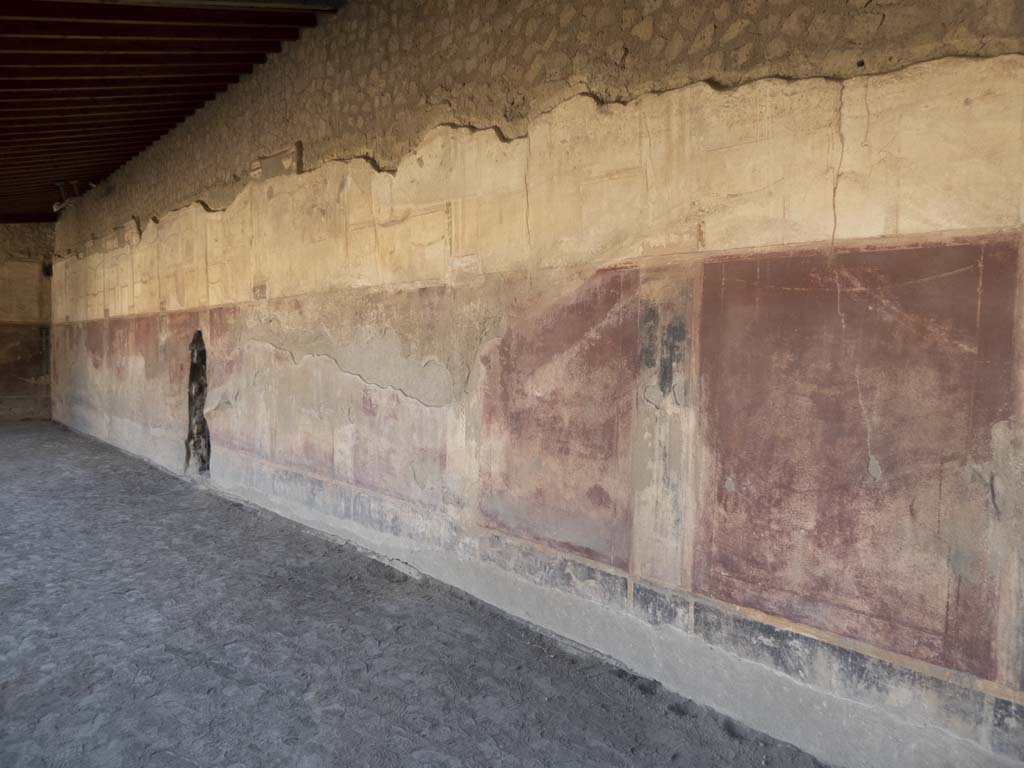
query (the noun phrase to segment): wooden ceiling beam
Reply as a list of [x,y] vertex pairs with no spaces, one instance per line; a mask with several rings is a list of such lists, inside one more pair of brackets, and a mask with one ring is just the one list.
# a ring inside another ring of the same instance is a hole
[[0,122],[0,137],[10,137],[23,134],[41,139],[61,136],[71,139],[77,136],[88,135],[104,132],[118,132],[135,128],[151,128],[183,121],[187,116],[176,113],[157,114],[143,121],[124,120],[120,121],[81,121],[57,119],[14,122]]
[[132,121],[109,123],[79,124],[66,124],[59,122],[28,124],[0,125],[0,143],[16,140],[28,140],[35,144],[56,141],[62,141],[66,143],[74,143],[81,139],[99,136],[121,136],[130,133],[150,132],[172,125],[183,118],[172,115],[144,121]]
[[35,97],[36,92],[47,92],[56,90],[72,94],[85,90],[111,90],[113,95],[123,91],[133,91],[142,88],[150,89],[155,92],[167,89],[191,88],[201,86],[216,86],[238,82],[239,78],[238,74],[212,75],[181,75],[173,77],[125,78],[121,77],[61,78],[38,77],[34,79],[18,79],[4,78],[0,79],[0,92],[25,92],[26,96]]
[[0,37],[42,39],[58,38],[63,39],[74,38],[101,39],[112,42],[123,39],[142,40],[174,39],[179,40],[256,40],[277,41],[298,39],[299,31],[296,27],[280,26],[257,26],[247,27],[219,25],[208,26],[181,24],[148,24],[120,23],[19,20],[5,20],[0,26]]
[[2,168],[6,172],[20,165],[51,164],[57,162],[95,162],[98,158],[115,157],[113,156],[126,157],[130,150],[138,151],[153,142],[153,136],[135,137],[129,140],[110,143],[100,143],[93,145],[91,151],[81,152],[62,150],[52,147],[36,152],[29,147],[14,145],[0,147],[0,156],[11,161]]
[[[20,91],[5,91],[0,83],[0,101],[24,100],[28,97],[37,102],[52,102],[69,105],[76,101],[113,96],[112,92],[99,89],[83,89],[65,93],[48,91],[37,92],[30,95]],[[167,90],[150,87],[142,87],[118,90],[115,95],[122,97],[134,97],[159,103],[164,96],[175,95],[198,97],[209,96],[224,91],[227,85],[214,87],[207,85],[186,86],[182,85]]]
[[[52,210],[53,204],[61,199],[58,185],[54,183],[28,195],[17,196],[13,195],[0,195],[0,216],[13,214],[17,210],[25,212],[21,215],[27,215],[31,212],[41,213],[46,210]],[[89,182],[80,182],[80,188],[87,187]]]
[[31,67],[86,66],[100,71],[108,68],[146,66],[157,68],[174,68],[184,66],[194,66],[201,70],[207,67],[233,65],[255,65],[265,62],[267,56],[261,52],[206,52],[202,51],[149,53],[145,52],[75,53],[57,51],[41,52],[24,51],[17,53],[0,53],[0,66]]
[[137,138],[148,137],[152,141],[167,133],[170,127],[167,122],[156,125],[129,127],[122,127],[104,131],[80,131],[76,133],[45,133],[37,135],[29,131],[17,133],[0,132],[0,151],[12,147],[19,147],[25,158],[66,148],[79,152],[84,147],[94,146],[99,143],[119,141],[124,142]]
[[0,53],[33,52],[102,53],[116,56],[119,52],[132,53],[180,53],[185,52],[208,53],[271,53],[280,51],[280,42],[267,40],[253,40],[249,39],[227,40],[166,39],[154,40],[123,38],[118,39],[104,38],[54,38],[32,37],[0,37]]
[[19,173],[23,174],[33,171],[63,171],[67,169],[82,169],[103,166],[116,161],[119,166],[130,156],[132,150],[139,151],[136,147],[125,147],[123,152],[99,153],[87,159],[63,158],[37,158],[17,159],[14,155],[9,155],[4,165],[5,183],[9,178],[13,178]]
[[[122,163],[108,163],[108,164],[91,168],[60,168],[62,169],[32,171],[19,178],[18,184],[23,184],[35,182],[48,184],[59,190],[58,184],[68,184],[74,181],[78,181],[80,187],[89,184],[94,184],[112,174],[121,167]],[[12,183],[12,190],[16,195],[18,191]]]
[[0,80],[0,93],[23,92],[34,97],[39,92],[60,91],[74,95],[81,91],[112,91],[111,95],[116,95],[122,91],[148,88],[157,91],[186,88],[226,85],[239,82],[239,75],[181,75],[171,78],[147,78],[143,79],[129,78],[42,78],[35,80],[14,80],[7,78]]
[[19,214],[13,211],[11,214],[0,214],[0,223],[49,223],[57,221],[58,217],[58,213],[53,213],[47,214],[42,212],[36,213],[31,212]]
[[96,67],[92,65],[59,66],[13,65],[0,63],[0,78],[3,82],[18,81],[31,81],[54,78],[113,78],[149,81],[153,80],[197,76],[206,77],[240,75],[250,72],[252,68],[251,63],[193,64],[181,63],[171,66],[138,65]]
[[27,163],[41,161],[62,161],[83,158],[90,159],[97,157],[100,153],[123,156],[126,151],[137,148],[146,148],[163,134],[159,130],[114,137],[97,137],[74,144],[51,143],[43,146],[28,146],[22,141],[0,141],[0,157]]
[[117,170],[281,48],[281,42],[298,38],[302,29],[316,25],[316,10],[335,10],[340,0],[267,0],[256,9],[252,0],[0,0],[0,221],[8,217],[52,217],[53,201],[64,198],[58,184],[96,184]]
[[[55,184],[52,189],[39,193],[28,198],[16,199],[5,199],[0,196],[0,217],[21,216],[27,221],[30,216],[45,216],[48,212],[52,213],[53,205],[61,200],[59,189]],[[12,221],[5,218],[1,220]]]
[[3,100],[0,104],[0,120],[13,115],[21,117],[26,116],[65,114],[84,115],[116,112],[131,114],[164,110],[182,110],[205,103],[211,96],[188,94],[177,96],[164,94],[159,100],[149,100],[135,96],[124,96],[108,97],[53,103],[48,101],[43,102],[27,98]]
[[62,166],[58,168],[32,168],[20,169],[4,180],[5,186],[14,187],[12,191],[17,192],[22,185],[35,183],[40,185],[75,180],[83,182],[105,177],[125,163],[118,161],[108,161],[100,165],[92,166]]
[[52,210],[54,204],[60,200],[59,190],[54,186],[52,193],[19,199],[6,199],[0,196],[0,222],[11,223],[45,220],[53,219],[38,218],[50,215],[56,216]]
[[136,139],[126,144],[122,143],[112,146],[96,146],[92,152],[63,154],[46,152],[34,155],[29,155],[15,147],[0,148],[0,154],[6,161],[3,167],[5,182],[9,172],[22,168],[52,167],[72,164],[76,167],[94,165],[104,160],[126,159],[134,153],[140,151],[151,143],[152,139]]
[[[72,181],[78,181],[79,189],[84,192],[93,186],[98,186],[97,182],[110,175],[115,169],[110,170],[89,176],[67,176],[51,180],[46,187],[31,194],[35,204],[45,209],[52,209],[53,203],[61,199],[59,189],[59,184],[63,184],[67,189]],[[15,204],[27,202],[22,199],[15,198],[9,201]]]
[[26,156],[19,145],[0,145],[0,158],[4,164],[4,174],[18,167],[63,164],[85,160],[92,162],[101,159],[124,159],[131,153],[138,153],[150,145],[157,136],[138,136],[113,144],[98,143],[90,146],[81,146],[79,152],[68,150],[38,153]]
[[[112,164],[98,169],[82,170],[70,169],[66,172],[45,175],[36,174],[22,179],[19,188],[25,184],[35,181],[41,182],[41,187],[36,194],[40,196],[52,187],[58,193],[60,184],[68,185],[72,182],[77,181],[81,188],[91,184],[95,184],[111,175],[118,169],[119,165]],[[51,196],[51,200],[57,197],[56,193]],[[12,190],[17,194],[20,190]]]
[[243,11],[257,7],[261,10],[296,10],[310,12],[335,13],[347,0],[64,0],[74,2],[103,2],[116,5],[140,5],[165,7],[172,6],[195,8],[223,8],[236,11]]
[[73,181],[77,181],[81,190],[88,189],[90,185],[95,183],[92,179],[83,178],[63,179],[56,181],[51,181],[41,185],[29,187],[23,186],[19,188],[18,192],[0,190],[0,202],[21,203],[30,203],[37,206],[41,201],[46,209],[50,209],[52,202],[59,199],[59,182],[66,185]]
[[130,112],[121,114],[65,115],[35,115],[0,114],[0,133],[21,130],[29,130],[49,132],[77,131],[121,127],[127,125],[143,125],[162,122],[172,118],[184,119],[181,110],[164,110],[153,112]]
[[[84,126],[106,124],[153,122],[173,116],[185,116],[190,103],[180,103],[165,105],[155,105],[151,108],[139,104],[133,109],[120,109],[116,107],[85,109],[63,108],[55,105],[51,110],[30,110],[4,109],[0,110],[0,131],[18,125],[38,126],[48,129],[61,129],[79,124]],[[0,102],[5,108],[8,103]]]
[[[91,160],[67,161],[56,160],[50,161],[38,161],[18,163],[4,161],[5,183],[11,180],[24,179],[47,178],[55,174],[59,177],[67,178],[69,173],[81,173],[119,167],[124,164],[131,155],[126,153],[102,154]],[[137,152],[142,150],[130,148]]]
[[92,182],[87,177],[65,177],[56,181],[50,180],[27,181],[19,186],[16,190],[10,188],[6,185],[0,187],[0,197],[5,196],[15,196],[22,193],[37,195],[55,188],[58,182],[67,184],[72,181],[77,181],[81,186]]
[[33,0],[7,0],[0,9],[0,19],[24,19],[66,21],[96,21],[118,23],[135,22],[153,24],[211,24],[227,26],[281,26],[310,27],[316,24],[315,12],[291,10],[274,10],[180,7],[172,7],[64,2]]

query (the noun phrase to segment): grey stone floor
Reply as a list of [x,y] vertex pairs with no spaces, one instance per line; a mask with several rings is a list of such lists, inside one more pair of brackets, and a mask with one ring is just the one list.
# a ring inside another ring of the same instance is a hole
[[101,444],[47,423],[0,424],[0,767],[142,767],[505,766],[817,766],[817,761],[597,659],[574,652],[498,612],[428,579],[414,580],[347,547],[321,539],[290,523],[213,495]]

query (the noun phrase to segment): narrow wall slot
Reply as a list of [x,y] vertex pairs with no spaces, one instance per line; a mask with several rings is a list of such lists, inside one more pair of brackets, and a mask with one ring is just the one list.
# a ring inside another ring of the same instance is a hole
[[186,471],[190,470],[201,473],[209,472],[210,446],[210,435],[204,413],[207,389],[206,351],[202,331],[198,329],[193,335],[189,348],[190,361],[188,391],[188,410],[189,414],[188,433],[186,441]]

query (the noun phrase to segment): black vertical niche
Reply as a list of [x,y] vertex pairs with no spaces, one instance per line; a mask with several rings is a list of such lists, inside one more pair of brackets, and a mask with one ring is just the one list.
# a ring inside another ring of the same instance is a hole
[[206,350],[202,331],[197,329],[192,338],[189,348],[190,363],[188,385],[188,435],[186,441],[186,469],[204,473],[208,472],[211,446],[208,426],[204,414],[207,390],[207,365]]

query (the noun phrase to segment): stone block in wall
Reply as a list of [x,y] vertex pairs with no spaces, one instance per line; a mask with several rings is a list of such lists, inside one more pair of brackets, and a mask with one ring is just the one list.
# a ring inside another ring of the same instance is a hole
[[461,198],[452,203],[453,250],[448,272],[450,281],[457,281],[462,273],[474,274],[526,269],[534,262],[527,226],[528,204],[525,189],[519,191],[500,195],[485,195]]
[[436,207],[397,211],[392,209],[390,219],[376,223],[376,239],[381,283],[442,282],[446,277],[451,256],[450,209],[444,205]]
[[85,320],[98,320],[106,316],[106,290],[107,256],[106,252],[101,252],[85,260],[84,266],[86,271]]
[[[52,319],[56,322],[66,321],[73,322],[85,320],[85,306],[84,302],[85,282],[85,261],[72,256],[59,262],[63,267],[63,295],[67,310],[65,319],[55,315]],[[53,282],[55,294],[59,291],[58,272],[55,264],[54,283]]]
[[840,89],[836,83],[763,81],[725,94],[704,85],[644,98],[625,106],[599,107],[585,98],[565,105],[531,125],[528,181],[531,243],[542,265],[572,264],[637,253],[643,246],[717,250],[767,243],[802,242],[829,239],[834,225],[833,188],[841,147],[837,129]]
[[627,255],[622,246],[636,239],[636,222],[644,221],[647,202],[645,173],[641,163],[641,108],[640,104],[599,106],[592,99],[580,98],[569,102],[531,125],[527,177],[531,244],[540,267],[569,266]]
[[164,312],[208,306],[208,296],[206,210],[197,203],[162,218],[157,229],[157,273],[159,284],[159,309]]
[[53,263],[53,270],[51,280],[51,320],[55,323],[70,321],[69,308],[67,294],[68,289],[67,272],[67,260],[61,260]]
[[[696,219],[700,249],[719,250],[757,245],[820,241],[830,238],[834,226],[833,199],[834,180],[841,149],[836,123],[839,113],[839,85],[821,80],[796,82],[768,80],[754,83],[745,88],[720,93],[703,84],[685,91],[685,154],[674,153],[676,164],[651,161],[658,173],[685,178],[690,191],[687,216]],[[664,139],[655,146],[667,149]]]
[[125,316],[134,313],[134,284],[132,251],[127,247],[121,247],[106,254],[104,269],[104,312],[106,316],[113,317]]
[[250,199],[252,213],[255,261],[254,272],[254,285],[266,285],[266,297],[273,298],[300,295],[330,288],[343,283],[346,258],[345,242],[346,211],[341,202],[346,177],[344,165],[329,164],[316,174],[283,175],[254,185]]
[[142,233],[139,243],[132,250],[133,308],[136,313],[154,313],[160,311],[161,299],[159,260],[159,252],[157,242],[159,225],[155,222],[151,222]]
[[253,296],[255,262],[251,199],[253,194],[253,186],[246,186],[225,210],[212,213],[208,216],[208,241],[207,260],[210,306],[218,306],[252,301]]
[[528,230],[527,167],[528,145],[522,141],[503,142],[491,131],[456,130],[442,128],[430,132],[419,146],[401,162],[393,179],[382,181],[378,195],[383,220],[400,217],[402,212],[447,207],[451,210],[452,250],[449,271],[456,280],[460,272],[479,273],[497,272],[526,267],[532,259]]
[[874,236],[880,234],[914,234],[970,228],[999,228],[1019,225],[1024,209],[1024,155],[1021,151],[1021,115],[1024,110],[1024,59],[1008,57],[972,63],[970,76],[957,76],[961,62],[948,60],[873,78],[853,79],[843,83],[842,136],[842,161],[836,194],[837,214],[836,236],[842,238]]
[[380,265],[377,253],[377,237],[373,206],[373,184],[377,172],[365,161],[357,160],[345,164],[346,173],[344,191],[341,202],[344,206],[346,218],[346,246],[344,268],[344,278],[338,275],[349,286],[378,285],[381,281]]

